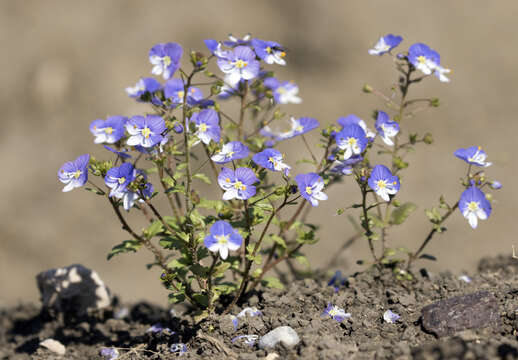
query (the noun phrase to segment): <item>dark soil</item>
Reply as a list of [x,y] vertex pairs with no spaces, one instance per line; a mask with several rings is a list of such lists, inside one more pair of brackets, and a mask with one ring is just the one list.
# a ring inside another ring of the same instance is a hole
[[[168,351],[172,343],[186,343],[188,350],[181,359],[260,359],[275,351],[281,359],[518,359],[518,340],[516,334],[518,327],[518,260],[500,257],[481,260],[477,274],[473,275],[469,284],[450,273],[430,274],[423,270],[418,273],[414,282],[401,282],[396,280],[390,271],[369,270],[349,277],[345,285],[337,292],[325,282],[308,279],[292,283],[284,290],[259,292],[233,311],[235,315],[244,307],[255,306],[262,311],[262,316],[241,318],[236,332],[229,316],[217,316],[195,327],[189,312],[177,316],[166,309],[147,304],[139,304],[129,307],[128,316],[116,320],[113,315],[122,308],[118,306],[93,315],[87,319],[52,319],[40,313],[39,305],[20,305],[14,308],[0,309],[0,359],[54,359],[63,358],[39,346],[39,342],[47,338],[53,338],[66,346],[66,359],[99,359],[102,347],[121,347],[119,359],[173,359],[179,356]],[[440,339],[424,330],[421,319],[421,308],[439,300],[480,291],[488,291],[496,297],[499,308],[500,320],[498,324],[484,328],[466,330]],[[232,343],[231,339],[239,335],[255,334],[260,336],[277,327],[289,324],[297,333],[302,341],[292,349],[280,345],[268,352],[240,341]],[[321,314],[329,302],[340,307],[353,315],[341,323]],[[394,324],[383,322],[383,313],[389,309],[400,315],[400,319]],[[151,333],[146,332],[150,326],[159,322],[174,332]]]

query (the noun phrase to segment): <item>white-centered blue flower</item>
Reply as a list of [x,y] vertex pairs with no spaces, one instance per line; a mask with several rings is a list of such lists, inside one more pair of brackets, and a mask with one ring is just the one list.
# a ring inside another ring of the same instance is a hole
[[338,124],[342,126],[342,129],[351,124],[355,124],[360,126],[364,131],[367,138],[369,142],[374,140],[375,136],[376,138],[376,133],[369,129],[366,124],[364,120],[353,114],[346,115],[348,116],[338,118],[337,120]]
[[83,186],[87,182],[88,178],[88,166],[90,158],[90,154],[85,154],[80,156],[73,161],[66,162],[58,171],[58,179],[66,185],[61,191],[66,192],[73,190],[75,188]]
[[189,120],[189,121],[194,123],[196,127],[196,130],[195,134],[204,144],[208,145],[211,140],[215,142],[219,142],[220,138],[221,129],[219,126],[219,115],[215,110],[211,109],[205,109],[201,111],[193,114]]
[[246,80],[251,80],[258,76],[260,71],[260,63],[256,59],[255,53],[249,47],[243,46],[238,46],[229,52],[226,58],[218,58],[217,63],[221,71],[227,74],[229,81],[231,85],[238,83],[241,79]]
[[254,38],[251,43],[257,56],[269,65],[275,63],[281,65],[286,65],[285,57],[286,53],[282,46],[276,42],[272,41],[266,41]]
[[252,159],[256,164],[266,168],[272,171],[283,171],[286,176],[289,174],[291,167],[284,162],[284,158],[283,154],[278,151],[274,149],[269,148],[262,151],[254,155]]
[[422,72],[426,75],[430,75],[434,71],[435,71],[440,64],[440,57],[439,53],[433,50],[425,44],[421,43],[417,43],[410,46],[408,53],[408,60],[414,67]]
[[259,181],[254,172],[249,168],[243,167],[239,167],[234,171],[224,167],[218,176],[218,183],[223,190],[225,190],[223,196],[223,200],[229,200],[233,199],[244,200],[248,199],[256,194],[256,188],[253,184]]
[[299,89],[297,85],[292,81],[285,81],[281,83],[280,81],[273,77],[264,79],[264,85],[272,90],[274,99],[276,103],[281,104],[287,104],[289,103],[298,104],[302,102],[302,99],[298,95]]
[[297,183],[298,189],[302,196],[313,206],[318,206],[319,201],[327,200],[328,196],[322,191],[325,185],[322,177],[315,173],[308,173],[306,174],[300,174],[295,177]]
[[373,169],[370,176],[368,180],[368,184],[371,189],[379,196],[385,201],[390,201],[390,195],[394,195],[398,192],[400,188],[399,177],[392,175],[391,171],[387,167],[383,165],[376,165]]
[[205,237],[204,241],[204,245],[212,252],[219,252],[221,259],[225,260],[228,256],[229,251],[234,251],[239,249],[242,243],[242,238],[240,234],[227,222],[222,220],[218,220],[212,225],[210,229],[210,234]]
[[401,36],[396,36],[392,34],[387,34],[387,35],[380,37],[378,41],[374,46],[373,49],[371,49],[367,52],[371,55],[376,55],[380,56],[390,51],[401,43],[403,39]]
[[401,316],[399,314],[395,313],[390,310],[388,310],[384,313],[383,317],[384,321],[391,324],[396,322],[396,321],[400,319]]
[[149,59],[152,65],[154,65],[152,70],[152,74],[157,75],[162,75],[164,79],[168,79],[173,76],[175,72],[180,66],[180,61],[182,56],[183,50],[179,44],[175,43],[161,43],[154,46],[151,49],[149,53]]
[[472,185],[462,193],[459,202],[459,209],[464,217],[467,219],[471,227],[474,229],[478,226],[478,220],[486,220],[490,216],[492,209],[490,202],[487,199],[485,195],[479,188],[474,185]]
[[166,128],[165,122],[161,116],[155,115],[148,115],[144,116],[134,116],[129,119],[126,124],[126,129],[130,136],[127,140],[127,145],[132,146],[141,146],[145,148],[149,148],[161,142],[164,138],[163,133],[165,132]]
[[322,313],[322,316],[329,316],[333,319],[339,322],[341,322],[345,320],[346,319],[351,317],[351,313],[346,313],[345,310],[337,306],[333,305],[329,303]]
[[363,153],[363,152],[367,146],[368,142],[365,132],[359,125],[353,124],[346,125],[341,131],[335,134],[335,140],[339,149],[344,150],[344,155],[343,160],[347,160],[354,156],[358,156]]
[[238,141],[233,141],[227,143],[223,145],[222,150],[215,154],[211,158],[212,161],[219,164],[223,164],[235,160],[245,158],[249,155],[249,150],[247,146]]
[[469,164],[484,167],[489,167],[492,163],[486,161],[487,155],[483,150],[481,146],[473,146],[465,149],[461,148],[455,151],[454,155],[459,158],[465,161]]
[[389,146],[393,146],[394,144],[392,138],[399,133],[399,125],[397,122],[390,120],[389,115],[382,111],[378,111],[377,118],[375,125],[376,129],[381,137],[385,144]]
[[128,119],[122,116],[112,116],[107,118],[107,120],[98,119],[93,121],[90,125],[90,129],[91,133],[95,136],[94,142],[95,144],[104,143],[113,144],[120,140],[124,135],[124,128],[126,123]]

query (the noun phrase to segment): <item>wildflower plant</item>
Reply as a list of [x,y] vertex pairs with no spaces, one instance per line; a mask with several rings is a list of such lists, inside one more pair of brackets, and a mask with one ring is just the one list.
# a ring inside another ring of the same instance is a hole
[[[199,320],[219,309],[228,314],[240,299],[258,286],[281,287],[279,279],[266,274],[283,260],[294,259],[305,265],[309,264],[301,251],[303,246],[317,243],[316,226],[305,221],[306,211],[328,199],[327,188],[346,179],[359,186],[362,201],[351,206],[359,209],[362,232],[366,239],[376,265],[399,264],[384,241],[390,227],[402,224],[415,207],[413,203],[402,203],[396,199],[405,190],[399,175],[408,166],[403,157],[419,143],[431,144],[431,135],[405,134],[406,121],[418,112],[413,104],[438,105],[437,99],[408,99],[409,87],[432,75],[445,82],[449,70],[441,67],[439,54],[424,44],[413,44],[408,52],[393,56],[392,51],[403,39],[395,36],[382,37],[370,53],[379,56],[391,55],[401,77],[394,91],[399,93],[399,102],[366,85],[364,91],[382,96],[389,109],[376,111],[372,125],[355,115],[340,117],[337,122],[319,130],[321,139],[317,147],[310,145],[304,135],[319,128],[321,123],[313,117],[288,115],[282,111],[282,104],[301,102],[298,85],[276,78],[273,69],[290,64],[286,49],[277,42],[258,39],[248,35],[240,39],[231,35],[227,41],[205,40],[206,52],[191,51],[186,61],[181,45],[174,43],[157,44],[149,51],[150,72],[158,78],[144,77],[125,90],[130,98],[149,105],[148,113],[95,120],[90,126],[94,144],[103,144],[107,161],[86,154],[62,165],[57,177],[65,185],[63,192],[82,187],[105,198],[130,238],[113,247],[107,258],[145,248],[154,255],[153,265],[161,269],[161,281],[170,292],[170,302],[189,302],[199,310]],[[478,148],[459,149],[455,155],[467,162],[468,172],[462,183],[466,191],[457,203],[451,207],[441,196],[440,209],[426,211],[433,227],[422,246],[415,252],[408,252],[407,270],[435,233],[443,231],[443,223],[458,207],[473,227],[490,215],[492,208],[481,190],[487,185],[495,189],[502,187],[498,181],[487,181],[482,171],[472,173],[472,167],[488,167],[485,152]],[[275,148],[278,142],[298,142],[307,148],[307,158],[292,158]],[[148,225],[140,231],[128,222],[127,215],[129,211],[142,213]],[[390,159],[386,164],[370,164],[373,148]],[[300,162],[308,163],[314,168],[302,174],[294,166]],[[332,308],[326,310],[332,317],[343,316]],[[204,197],[200,190],[209,186],[212,191]],[[232,113],[232,107],[231,102],[237,102],[238,110]]]

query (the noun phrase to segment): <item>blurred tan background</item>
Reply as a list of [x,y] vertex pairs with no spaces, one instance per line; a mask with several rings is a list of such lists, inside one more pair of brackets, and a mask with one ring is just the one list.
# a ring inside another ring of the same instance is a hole
[[[410,156],[411,166],[402,181],[400,200],[414,199],[420,207],[409,223],[390,234],[391,243],[416,248],[429,228],[424,212],[442,193],[453,203],[461,193],[458,180],[465,172],[464,164],[452,155],[457,148],[481,144],[493,162],[487,173],[504,184],[504,188],[495,194],[494,214],[474,232],[458,211],[448,223],[449,231],[435,239],[427,251],[439,257],[436,263],[420,262],[436,271],[444,269],[473,271],[480,257],[510,252],[518,229],[515,154],[518,125],[516,15],[518,11],[518,1],[436,1],[432,2],[342,1],[108,1],[0,1],[0,36],[3,55],[0,59],[1,113],[0,151],[2,200],[0,204],[0,305],[12,304],[20,300],[38,301],[34,277],[40,271],[79,262],[98,271],[111,289],[125,300],[146,299],[166,304],[166,294],[159,284],[156,272],[146,271],[144,265],[152,259],[147,253],[117,257],[107,263],[106,255],[113,245],[127,238],[107,203],[93,194],[80,190],[64,194],[56,177],[57,169],[65,162],[85,153],[107,154],[100,146],[94,145],[88,126],[92,120],[110,115],[135,115],[146,110],[126,96],[124,88],[135,83],[140,76],[151,76],[147,53],[155,43],[174,41],[189,49],[205,50],[203,38],[225,39],[228,33],[242,35],[249,32],[262,39],[278,41],[289,49],[288,67],[274,67],[280,79],[294,79],[300,87],[303,104],[287,108],[295,116],[314,116],[324,125],[353,112],[366,120],[372,129],[371,111],[384,105],[376,97],[361,93],[362,83],[367,82],[380,89],[388,89],[396,77],[389,58],[368,56],[367,51],[380,36],[390,32],[404,37],[401,50],[418,41],[424,42],[441,53],[443,65],[454,70],[451,84],[442,84],[435,78],[424,81],[416,95],[440,96],[442,106],[425,112],[406,124],[413,131],[432,131],[437,142]],[[347,206],[358,199],[357,189],[349,178],[344,184],[328,191],[331,201],[323,202],[311,215],[312,220],[323,225],[320,245],[306,250],[315,267],[324,265],[353,231],[345,216],[333,217],[336,208]],[[366,243],[359,241],[340,257],[342,270],[350,273],[360,268],[354,264],[357,259],[368,259]],[[288,161],[294,164],[300,142],[293,140],[281,148],[288,151]]]

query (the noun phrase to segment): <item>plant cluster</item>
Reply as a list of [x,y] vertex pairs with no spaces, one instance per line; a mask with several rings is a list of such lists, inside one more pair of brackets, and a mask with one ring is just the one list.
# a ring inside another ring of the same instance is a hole
[[[261,40],[248,35],[241,39],[231,36],[228,41],[204,40],[210,54],[193,51],[189,54],[190,69],[182,64],[183,48],[177,43],[156,44],[148,53],[153,75],[164,77],[164,84],[151,77],[142,78],[126,91],[131,98],[149,105],[150,111],[143,115],[110,117],[93,121],[89,127],[96,144],[102,144],[113,155],[111,160],[98,159],[86,154],[64,164],[58,171],[58,179],[65,184],[64,192],[89,184],[86,189],[106,198],[123,228],[132,237],[114,247],[107,258],[146,247],[155,256],[153,265],[162,268],[161,280],[170,293],[171,302],[188,301],[200,309],[199,319],[209,315],[220,303],[228,313],[240,298],[258,286],[281,287],[281,281],[266,274],[283,260],[294,259],[309,265],[300,248],[317,242],[316,226],[306,221],[307,210],[328,199],[323,189],[343,181],[349,175],[360,189],[361,202],[350,207],[360,209],[360,233],[366,238],[376,265],[396,264],[401,274],[402,261],[393,259],[393,251],[385,245],[386,233],[391,226],[402,224],[415,207],[412,203],[401,203],[395,198],[400,190],[400,172],[409,165],[403,158],[419,143],[432,144],[432,135],[407,134],[408,140],[402,141],[402,125],[419,111],[414,105],[438,106],[438,99],[408,99],[409,87],[432,75],[443,81],[450,81],[445,75],[450,71],[441,66],[439,54],[424,44],[413,44],[407,52],[392,57],[400,78],[390,97],[369,86],[364,87],[365,92],[380,95],[393,115],[378,109],[374,115],[376,132],[370,131],[365,121],[354,115],[344,117],[320,130],[321,139],[316,149],[307,142],[305,134],[321,126],[315,118],[287,116],[281,109],[283,104],[300,103],[299,88],[294,82],[278,80],[269,65],[286,65],[286,49],[277,42]],[[466,189],[457,203],[451,206],[441,197],[440,208],[426,211],[434,227],[419,250],[408,253],[407,270],[436,232],[444,231],[443,223],[458,207],[473,227],[490,215],[491,207],[481,189],[487,185],[497,189],[500,183],[487,181],[482,171],[472,173],[472,166],[488,166],[485,153],[478,147],[458,150],[455,154],[469,164],[467,174],[462,184]],[[291,159],[275,148],[278,142],[298,141],[306,147],[309,158]],[[403,40],[400,36],[386,35],[368,53],[375,55],[389,54]],[[140,211],[149,224],[139,232],[127,220],[126,211]],[[373,149],[390,158],[389,165],[371,164],[369,157]],[[293,174],[292,165],[302,162],[313,166],[313,172]],[[224,109],[232,99],[238,103],[236,114]],[[203,196],[201,189],[210,185],[213,190],[209,196]],[[158,203],[160,196],[168,203],[167,213]],[[102,184],[96,184],[90,177],[98,178]]]

